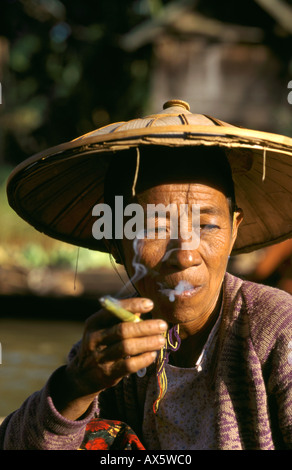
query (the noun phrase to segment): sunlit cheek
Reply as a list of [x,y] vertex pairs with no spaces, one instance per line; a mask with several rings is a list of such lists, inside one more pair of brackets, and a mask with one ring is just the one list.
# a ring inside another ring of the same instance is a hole
[[167,244],[166,240],[145,240],[143,244],[143,248],[141,251],[140,262],[145,265],[149,269],[154,269],[162,260],[164,256],[167,251]]
[[228,234],[222,231],[221,233],[213,236],[209,235],[204,237],[201,237],[200,246],[202,253],[202,255],[205,260],[207,265],[214,268],[220,267],[224,268],[228,259],[231,237],[226,235]]

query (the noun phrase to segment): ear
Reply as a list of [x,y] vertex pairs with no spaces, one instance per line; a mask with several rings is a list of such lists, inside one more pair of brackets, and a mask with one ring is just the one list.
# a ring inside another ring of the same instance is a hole
[[229,256],[231,252],[235,243],[237,236],[239,227],[243,219],[243,213],[242,209],[238,208],[236,208],[236,212],[235,210],[233,214],[232,228],[231,247],[229,254]]

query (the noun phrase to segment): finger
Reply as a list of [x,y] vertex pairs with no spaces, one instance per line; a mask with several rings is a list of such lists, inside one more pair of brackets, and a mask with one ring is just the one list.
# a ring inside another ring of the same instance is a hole
[[85,324],[85,332],[89,332],[101,329],[105,329],[114,325],[118,323],[120,320],[108,311],[104,309],[102,309],[96,312],[86,319]]
[[152,300],[148,298],[144,298],[134,297],[135,298],[125,299],[119,300],[119,304],[124,308],[130,312],[134,313],[145,313],[150,311],[153,309],[154,305]]
[[160,335],[156,336],[147,337],[139,338],[131,338],[124,341],[119,342],[107,347],[100,347],[96,352],[96,360],[101,363],[106,362],[113,361],[117,361],[123,358],[130,356],[135,356],[149,352],[156,352],[164,346],[165,342],[165,337]]
[[146,320],[138,323],[126,322],[122,322],[115,325],[109,328],[95,331],[90,333],[88,336],[88,342],[90,351],[94,349],[99,345],[109,345],[131,338],[138,338],[145,337],[147,341],[147,339],[152,336],[162,335],[166,331],[168,327],[167,323],[162,320],[158,319],[154,319],[152,320]]
[[146,352],[138,356],[130,357],[124,359],[115,363],[112,367],[111,372],[111,376],[116,379],[135,373],[144,368],[148,367],[156,360],[157,356],[157,352]]
[[[92,315],[86,320],[85,325],[86,330],[96,330],[100,328],[105,328],[115,324],[119,323],[120,321],[115,315],[104,308],[102,308],[97,312]],[[119,304],[124,308],[130,312],[136,314],[141,314],[149,312],[153,307],[153,303],[150,299],[142,298],[132,298],[130,299],[124,299],[119,301]]]

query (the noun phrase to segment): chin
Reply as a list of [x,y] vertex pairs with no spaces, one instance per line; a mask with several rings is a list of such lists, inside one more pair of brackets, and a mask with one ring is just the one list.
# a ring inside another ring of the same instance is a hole
[[159,294],[159,296],[156,295],[154,299],[152,298],[154,302],[155,307],[153,311],[153,318],[159,318],[163,319],[169,323],[184,323],[193,320],[201,315],[202,310],[202,302],[199,297],[202,297],[197,294],[197,299],[195,294],[190,295],[188,294],[180,296],[175,296],[174,300],[169,300],[169,298],[163,294]]

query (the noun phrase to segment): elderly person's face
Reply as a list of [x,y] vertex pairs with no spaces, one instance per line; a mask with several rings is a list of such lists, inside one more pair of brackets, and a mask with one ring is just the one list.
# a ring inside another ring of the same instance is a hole
[[[186,323],[205,319],[211,314],[215,307],[220,294],[221,287],[229,256],[237,235],[237,231],[241,218],[241,214],[237,212],[233,222],[230,212],[229,202],[223,192],[210,186],[202,184],[187,184],[182,183],[159,185],[148,189],[139,194],[137,198],[146,213],[148,204],[176,204],[199,205],[200,211],[200,241],[197,247],[190,246],[186,249],[179,231],[176,240],[166,237],[162,239],[155,239],[145,238],[139,242],[139,262],[144,265],[147,271],[143,277],[134,284],[140,296],[150,298],[154,303],[153,316],[164,319],[170,323]],[[122,245],[125,263],[128,274],[132,277],[135,271],[132,263],[134,255],[133,241],[124,239]],[[170,299],[167,293],[174,290],[180,281],[184,281],[193,287],[188,287],[182,292],[174,295],[174,300]]]

